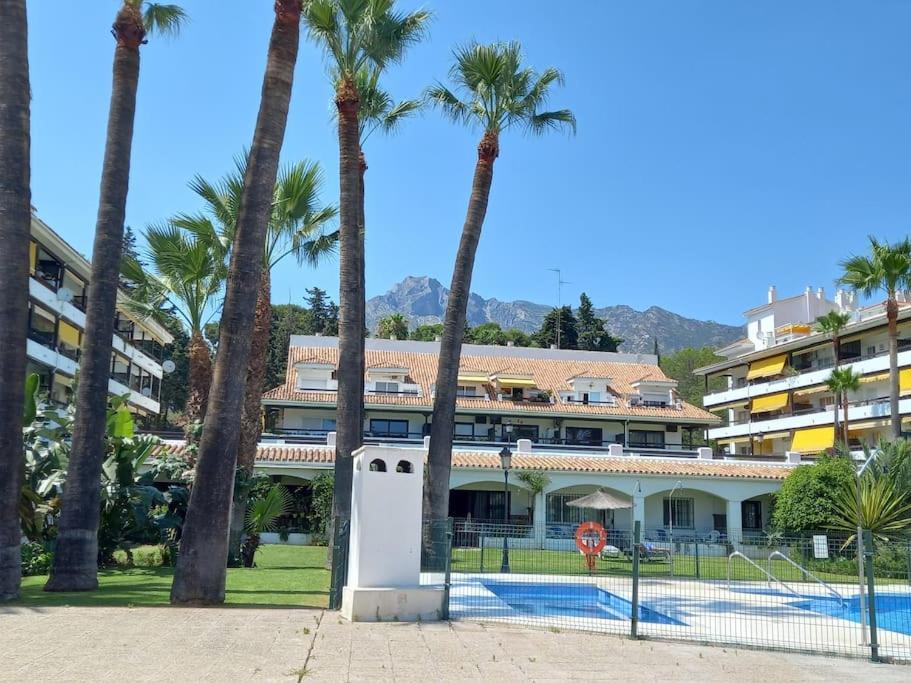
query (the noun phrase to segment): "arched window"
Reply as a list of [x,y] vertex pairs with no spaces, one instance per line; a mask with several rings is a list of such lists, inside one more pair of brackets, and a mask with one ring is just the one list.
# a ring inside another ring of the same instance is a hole
[[412,464],[408,461],[404,460],[400,460],[396,467],[396,472],[401,473],[412,473],[413,469]]
[[370,471],[379,472],[386,472],[387,470],[385,461],[379,458],[377,458],[370,462],[369,469]]

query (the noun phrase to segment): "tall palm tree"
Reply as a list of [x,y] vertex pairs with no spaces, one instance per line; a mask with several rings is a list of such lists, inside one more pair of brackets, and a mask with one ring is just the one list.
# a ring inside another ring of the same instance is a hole
[[182,604],[215,604],[224,602],[229,523],[238,441],[243,408],[247,366],[249,362],[262,264],[280,155],[285,133],[295,66],[298,54],[302,0],[276,0],[274,7],[275,17],[271,35],[258,117],[248,158],[233,244],[213,379],[198,455],[195,483],[188,506],[171,593],[171,602]]
[[152,273],[134,259],[125,259],[121,272],[133,285],[128,304],[130,308],[141,314],[153,316],[164,306],[171,306],[187,325],[190,335],[187,351],[189,363],[189,382],[186,415],[188,437],[194,430],[193,425],[204,419],[212,372],[211,352],[204,336],[205,325],[218,311],[218,300],[226,275],[225,255],[230,242],[207,217],[200,215],[179,215],[165,225],[148,227],[144,235],[149,248],[146,254]]
[[[833,310],[823,316],[817,317],[815,328],[817,332],[830,336],[832,341],[834,361],[834,369],[838,370],[841,345],[841,333],[850,321],[850,315]],[[838,423],[838,412],[837,408],[840,404],[840,396],[836,393],[834,396],[836,409],[834,410],[836,430]]]
[[[293,255],[299,263],[315,266],[327,255],[334,253],[338,238],[338,233],[324,230],[337,213],[335,206],[321,206],[320,195],[324,179],[319,163],[302,161],[289,166],[281,172],[275,185],[265,244],[245,391],[245,396],[237,456],[237,465],[247,476],[252,475],[257,447],[262,429],[262,411],[261,402],[264,385],[272,314],[271,303],[271,269],[287,257]],[[230,549],[236,556],[241,540],[249,487],[235,487],[235,496],[231,522]],[[237,173],[222,182],[223,188],[240,188],[246,165],[241,161]],[[240,206],[239,197],[223,197],[217,206],[230,207]],[[233,229],[237,218],[227,217],[225,225],[229,242],[233,242]],[[198,180],[197,187],[211,198],[210,185]]]
[[901,420],[899,410],[898,334],[897,328],[898,310],[897,293],[911,289],[911,241],[907,238],[893,245],[886,242],[881,242],[870,236],[870,256],[853,256],[841,262],[843,273],[839,280],[840,284],[848,286],[868,297],[882,290],[886,295],[885,307],[888,325],[890,372],[890,405],[891,431],[893,438],[899,438],[901,434]]
[[338,124],[340,183],[339,218],[340,289],[339,304],[339,353],[337,407],[337,436],[333,507],[333,519],[350,517],[352,466],[351,453],[362,444],[363,412],[365,302],[362,242],[360,139],[361,135],[360,96],[357,85],[358,74],[365,69],[382,69],[401,58],[407,47],[421,39],[431,14],[424,10],[404,14],[394,10],[394,0],[313,0],[306,6],[305,17],[311,38],[325,49],[333,76]]
[[20,529],[18,506],[22,481],[23,457],[22,424],[26,362],[27,297],[20,294],[28,287],[28,256],[30,228],[30,91],[25,0],[0,1],[0,141],[0,245],[0,293],[0,347],[2,354],[0,365],[0,602],[18,598],[21,583]]
[[[837,368],[833,370],[826,382],[827,388],[837,397],[841,397],[842,419],[842,436],[846,454],[850,451],[849,444],[849,393],[856,392],[860,386],[860,376],[855,374],[851,367],[841,369]],[[833,412],[837,415],[839,404],[837,400]],[[836,416],[836,426],[838,421]]]
[[459,359],[463,339],[474,260],[487,208],[495,161],[500,152],[500,135],[509,128],[522,127],[534,135],[563,127],[575,132],[575,117],[570,110],[542,111],[553,84],[563,84],[563,75],[556,69],[550,68],[538,73],[522,64],[521,46],[516,42],[485,45],[471,43],[455,51],[455,62],[449,74],[457,87],[456,93],[442,84],[430,88],[427,94],[430,101],[455,122],[481,128],[483,132],[477,151],[478,155],[467,213],[457,254],[446,311],[437,373],[424,510],[429,519],[444,519],[448,514],[448,500]]
[[175,35],[186,17],[181,7],[138,0],[124,0],[117,14],[112,31],[116,41],[112,88],[99,203],[92,257],[92,266],[80,360],[80,377],[76,400],[79,409],[75,417],[67,481],[63,499],[56,551],[45,591],[93,590],[97,588],[97,533],[99,521],[99,480],[101,471],[116,303],[120,272],[125,209],[129,180],[131,151],[140,65],[139,49],[149,34]]

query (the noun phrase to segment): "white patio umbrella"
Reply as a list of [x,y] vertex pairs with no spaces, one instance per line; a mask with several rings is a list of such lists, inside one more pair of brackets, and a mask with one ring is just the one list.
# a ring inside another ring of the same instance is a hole
[[633,507],[633,502],[631,498],[626,498],[618,496],[603,489],[600,489],[592,493],[567,503],[568,506],[601,510],[605,510],[628,509]]

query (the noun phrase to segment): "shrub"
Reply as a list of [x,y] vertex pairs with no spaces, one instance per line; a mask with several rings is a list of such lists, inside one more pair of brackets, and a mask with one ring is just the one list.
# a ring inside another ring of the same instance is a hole
[[331,520],[334,483],[334,475],[330,473],[321,473],[311,481],[312,497],[309,519],[311,527],[313,544],[322,545],[327,543],[329,525]]
[[802,465],[795,468],[786,478],[776,499],[772,520],[772,525],[775,530],[782,533],[795,533],[830,528],[836,516],[837,505],[836,500],[843,490],[852,485],[854,475],[852,463],[845,457],[824,455],[814,464]]
[[21,553],[22,575],[27,576],[42,575],[48,573],[52,560],[52,554],[39,542],[31,542],[21,546]]

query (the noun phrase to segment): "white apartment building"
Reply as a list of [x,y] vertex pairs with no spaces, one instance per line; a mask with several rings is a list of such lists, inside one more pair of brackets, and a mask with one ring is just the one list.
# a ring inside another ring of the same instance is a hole
[[[41,387],[53,402],[68,403],[74,378],[77,372],[82,335],[85,325],[85,306],[91,271],[90,262],[34,214],[31,223],[28,339],[27,344],[28,372],[39,374]],[[171,334],[156,321],[138,318],[118,303],[111,367],[110,393],[118,396],[127,395],[130,407],[140,415],[158,414],[164,346],[174,341]]]
[[[780,300],[772,286],[766,303],[745,312],[747,336],[717,352],[728,360],[695,371],[707,379],[724,378],[724,388],[704,396],[705,408],[725,417],[726,425],[710,427],[707,434],[731,455],[781,455],[789,452],[812,456],[835,447],[837,420],[841,420],[841,410],[836,410],[835,399],[825,386],[835,362],[832,338],[815,331],[815,319],[833,310],[850,314],[852,320],[841,335],[839,366],[850,367],[862,378],[860,391],[849,397],[849,434],[852,451],[889,434],[889,367],[887,325],[883,304],[860,308],[853,293],[838,290],[833,301],[826,298],[824,290],[807,289],[799,295]],[[900,406],[903,422],[911,418],[911,304],[902,296],[899,315],[899,362],[902,397]]]

